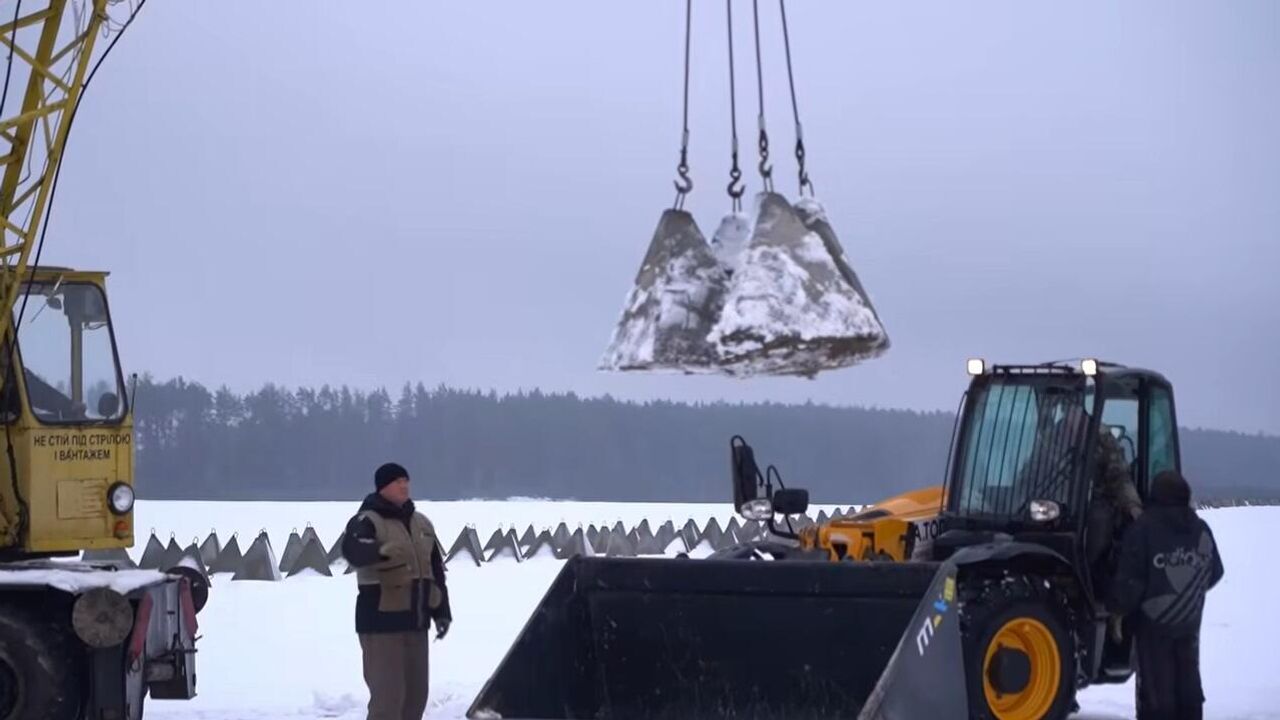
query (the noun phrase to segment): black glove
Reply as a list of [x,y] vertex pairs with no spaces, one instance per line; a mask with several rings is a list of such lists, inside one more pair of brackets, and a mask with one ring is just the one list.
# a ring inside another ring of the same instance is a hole
[[448,619],[440,619],[435,621],[436,629],[437,627],[436,639],[442,639],[447,633],[449,629],[451,621]]

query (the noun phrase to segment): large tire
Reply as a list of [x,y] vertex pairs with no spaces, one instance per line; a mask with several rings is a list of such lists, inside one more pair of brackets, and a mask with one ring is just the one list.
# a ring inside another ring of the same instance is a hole
[[39,616],[34,610],[7,604],[0,604],[0,720],[74,720],[79,717],[82,697],[81,666],[77,660],[81,655],[64,629]]
[[1031,592],[1032,583],[1001,583],[990,588],[980,596],[966,601],[963,619],[965,667],[971,717],[983,720],[1057,720],[1067,717],[1074,706],[1075,682],[1075,644],[1061,605],[1053,595]]

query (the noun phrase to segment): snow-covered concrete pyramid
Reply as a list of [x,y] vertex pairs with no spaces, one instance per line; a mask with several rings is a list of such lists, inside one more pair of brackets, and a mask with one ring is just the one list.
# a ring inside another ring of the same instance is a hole
[[537,535],[532,525],[528,525],[519,539],[519,546],[522,548],[528,548],[534,541]]
[[461,532],[447,552],[445,560],[446,564],[450,563],[460,557],[469,558],[477,567],[482,564],[485,553],[480,544],[477,532],[474,527],[468,526]]
[[[821,371],[846,367],[878,355],[888,347],[888,337],[860,286],[850,282],[851,270],[846,274],[847,263],[817,204],[805,207],[809,225],[784,197],[768,191],[757,196],[751,236],[728,285],[722,312],[709,335],[722,363],[737,375],[797,375],[811,377]],[[834,258],[830,243],[834,243],[841,259]],[[819,230],[829,233],[825,239]]]
[[719,316],[724,301],[727,276],[691,215],[683,210],[668,209],[662,214],[608,347],[599,366],[606,370],[665,370],[691,372],[715,370],[718,359],[715,346],[708,340],[708,334]]
[[691,551],[702,541],[702,532],[693,519],[689,519],[680,531],[680,536],[684,543],[686,551]]
[[725,541],[724,532],[716,517],[711,517],[704,527],[701,534],[703,539],[708,543],[713,550],[718,550],[725,546]]
[[332,576],[326,552],[318,538],[313,534],[303,545],[301,550],[287,571],[287,577],[293,577],[301,574],[312,575]]
[[208,567],[212,567],[222,549],[221,542],[215,530],[212,530],[200,546],[200,550],[202,562]]
[[533,538],[532,542],[528,544],[523,554],[524,559],[545,558],[555,558],[556,554],[556,546],[553,535],[548,530],[543,530]]
[[345,538],[345,530],[338,537],[328,551],[326,556],[330,565],[344,560],[342,553],[342,544]]
[[633,539],[637,555],[660,555],[664,554],[664,548],[649,528],[647,521],[642,521],[640,525],[632,531]]
[[233,534],[231,538],[221,550],[214,562],[209,565],[211,573],[234,573],[238,572],[243,561],[243,556],[238,541],[238,535]]
[[141,557],[138,563],[139,569],[152,570],[159,569],[164,558],[165,552],[165,546],[157,537],[153,530],[145,546]]
[[245,553],[239,568],[232,578],[233,581],[251,580],[262,581],[279,581],[281,577],[277,561],[268,536],[264,529],[257,537]]
[[604,554],[610,557],[635,557],[637,553],[635,546],[626,534],[621,533],[611,530],[603,532],[605,540],[604,545]]
[[177,565],[182,558],[184,549],[177,544],[175,536],[171,535],[170,539],[161,558],[159,569],[166,570]]
[[280,558],[278,569],[280,573],[288,573],[291,569],[302,551],[303,547],[303,540],[295,528],[290,534],[287,540],[285,548]]
[[741,525],[737,516],[733,516],[725,527],[724,533],[731,536],[734,543],[739,542],[741,534]]
[[505,533],[500,525],[493,533],[483,547],[483,553],[486,557],[503,543],[505,538]]
[[563,519],[555,529],[552,535],[555,547],[558,548],[562,546],[569,541],[571,533]]
[[491,563],[496,561],[513,560],[518,563],[523,561],[523,555],[520,548],[517,534],[514,528],[506,533],[489,553],[486,559],[486,563]]
[[560,559],[567,559],[576,555],[593,556],[596,554],[590,543],[587,540],[582,529],[580,528],[572,533],[569,538],[563,546],[557,548],[557,557]]
[[865,333],[856,335],[844,349],[854,361],[872,358],[883,354],[890,346],[890,340],[868,294],[853,268],[830,223],[824,207],[816,198],[802,197],[793,205],[797,215],[805,227],[820,237],[842,278],[855,292],[857,298],[871,315],[874,322],[868,323]]

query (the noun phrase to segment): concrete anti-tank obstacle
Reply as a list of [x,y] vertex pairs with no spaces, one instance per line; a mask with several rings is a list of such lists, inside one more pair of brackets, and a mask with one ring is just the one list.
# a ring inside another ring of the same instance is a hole
[[254,581],[279,581],[281,577],[278,568],[278,564],[267,533],[263,529],[245,553],[240,568],[231,579],[235,581],[247,580]]
[[664,555],[667,548],[671,545],[672,541],[679,537],[674,528],[674,523],[669,520],[660,526],[654,537],[656,546],[661,548]]
[[518,563],[523,561],[523,555],[520,548],[517,534],[515,530],[511,529],[505,534],[500,542],[487,557],[486,562],[491,563],[496,560],[509,559],[513,559]]
[[632,532],[628,537],[634,544],[637,555],[664,555],[663,548],[650,530],[647,521],[642,521]]
[[446,564],[451,563],[455,558],[463,556],[469,557],[477,567],[481,566],[485,554],[480,545],[478,535],[474,527],[466,527],[455,540],[448,552],[445,560]]
[[287,540],[285,548],[279,562],[278,569],[280,573],[288,573],[302,551],[303,547],[303,542],[301,537],[295,528],[290,534]]
[[567,527],[566,523],[562,520],[556,528],[552,535],[554,547],[559,548],[569,541],[571,534]]
[[686,551],[690,551],[698,545],[702,539],[702,533],[693,519],[689,519],[680,531],[680,536],[684,543]]
[[137,566],[141,569],[151,570],[158,569],[162,563],[165,552],[165,547],[159,540],[153,531],[152,531]]
[[724,545],[724,532],[716,517],[711,517],[706,524],[701,534],[703,539],[707,541],[713,550],[721,549]]
[[313,540],[323,547],[323,543],[312,525],[308,522],[305,527],[303,532],[301,535],[301,539],[304,546],[310,541]]
[[222,549],[221,542],[215,530],[211,531],[199,548],[202,561],[206,567],[212,567],[216,560]]
[[501,525],[493,533],[482,549],[485,556],[501,545],[505,538],[505,534]]
[[733,516],[726,526],[724,531],[726,535],[731,536],[731,544],[735,544],[741,541],[742,532],[741,529],[741,525],[737,516]]
[[160,559],[158,569],[162,570],[172,567],[178,563],[182,556],[183,552],[183,548],[176,543],[176,539],[172,533],[170,538]]
[[82,554],[82,561],[97,564],[106,564],[122,569],[133,569],[137,567],[125,548],[109,548],[107,549],[93,549],[85,550]]
[[342,555],[342,544],[345,538],[345,530],[338,537],[328,551],[326,558],[330,565],[344,559]]
[[630,541],[627,535],[612,531],[606,531],[604,547],[604,554],[609,557],[635,557],[637,553],[635,545]]
[[523,556],[525,560],[545,557],[554,558],[556,555],[556,547],[553,536],[548,530],[542,530],[533,540],[524,551]]
[[816,523],[820,525],[826,524],[829,520],[829,517],[825,510],[819,510],[818,514],[816,518]]
[[583,531],[579,528],[573,532],[569,539],[563,547],[557,549],[557,558],[563,560],[578,555],[586,556],[590,557],[596,554],[584,535]]
[[199,571],[202,576],[207,579],[210,574],[207,566],[204,562],[199,547],[196,542],[197,538],[193,538],[192,542],[188,547],[184,549],[177,562],[165,569],[180,566],[186,566]]
[[293,577],[305,572],[312,572],[319,575],[332,577],[332,572],[329,565],[326,551],[318,538],[313,535],[303,545],[302,549],[292,565],[287,572],[287,577]]
[[234,573],[238,572],[243,561],[243,556],[238,543],[238,535],[233,534],[227,544],[222,548],[214,562],[209,565],[210,572],[214,574],[223,573]]
[[520,537],[518,545],[522,548],[528,548],[535,540],[538,534],[530,523],[524,532]]

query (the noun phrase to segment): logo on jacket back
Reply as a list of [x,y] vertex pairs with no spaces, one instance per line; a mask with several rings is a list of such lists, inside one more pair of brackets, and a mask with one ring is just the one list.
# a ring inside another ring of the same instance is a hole
[[1143,613],[1158,624],[1177,624],[1193,618],[1200,612],[1212,567],[1214,544],[1210,534],[1202,531],[1195,548],[1179,547],[1169,551],[1155,554],[1152,558],[1152,566],[1163,574],[1169,586],[1157,590],[1158,594],[1148,597],[1142,604]]
[[1203,551],[1198,552],[1186,547],[1180,547],[1168,552],[1155,554],[1152,560],[1153,566],[1158,569],[1189,567],[1193,569],[1198,569],[1212,562],[1212,553]]

